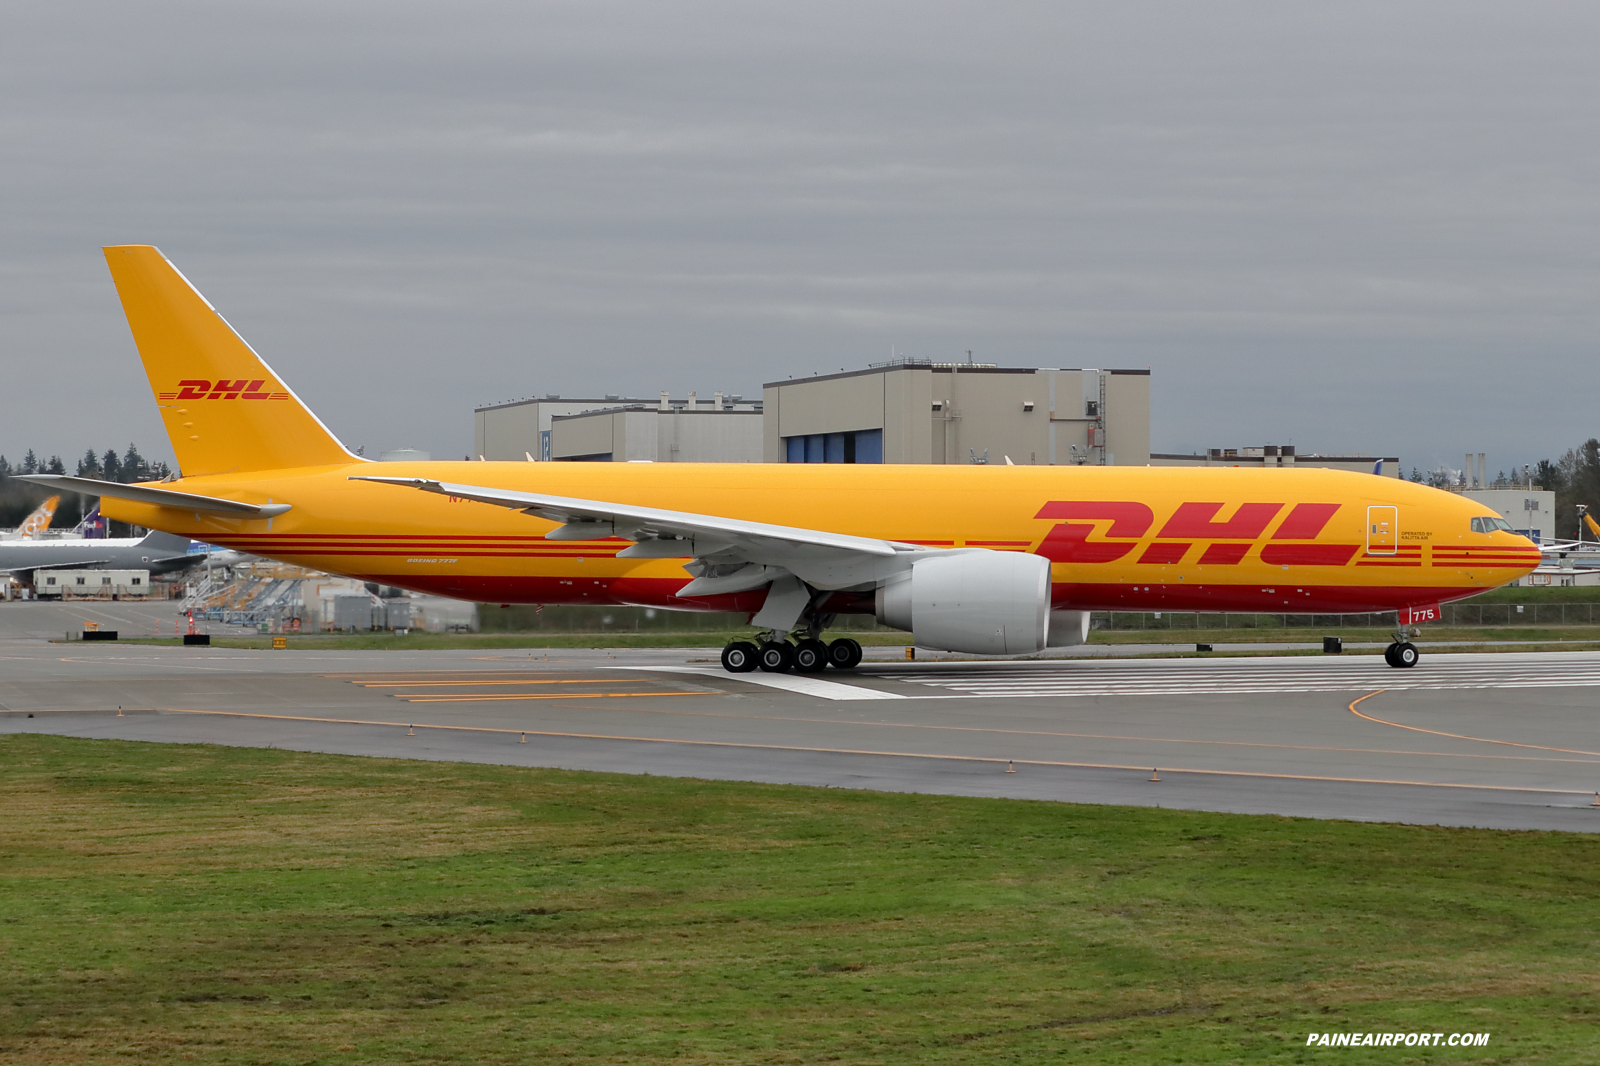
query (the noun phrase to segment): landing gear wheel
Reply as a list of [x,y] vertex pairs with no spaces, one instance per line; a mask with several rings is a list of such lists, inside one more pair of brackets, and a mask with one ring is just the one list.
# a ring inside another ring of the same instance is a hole
[[779,642],[769,641],[761,645],[758,655],[758,663],[761,670],[767,672],[786,672],[794,666],[794,648],[786,641]]
[[858,665],[862,658],[862,649],[859,643],[849,638],[839,638],[830,643],[827,647],[827,660],[829,664],[838,669],[851,669]]
[[757,666],[758,651],[755,645],[746,641],[737,641],[729,644],[722,650],[721,657],[722,664],[728,672],[752,672]]
[[817,639],[803,639],[795,645],[793,655],[794,668],[803,673],[813,673],[822,672],[827,665],[829,653],[827,645]]
[[1396,645],[1393,655],[1392,665],[1401,668],[1410,668],[1416,665],[1420,656],[1417,648],[1411,642],[1404,642]]
[[1398,646],[1398,642],[1394,642],[1386,647],[1383,654],[1386,662],[1389,666],[1394,667],[1398,665],[1395,660],[1395,651]]

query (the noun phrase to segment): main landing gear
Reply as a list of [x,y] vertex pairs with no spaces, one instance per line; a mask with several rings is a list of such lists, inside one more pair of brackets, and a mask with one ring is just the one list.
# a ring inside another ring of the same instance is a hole
[[759,644],[748,641],[733,641],[722,650],[722,665],[730,672],[748,672],[758,668],[766,672],[784,672],[792,669],[804,673],[819,673],[830,665],[838,669],[853,669],[863,658],[860,644],[849,638],[841,638],[825,643],[816,637],[807,636],[795,642],[778,638],[778,634],[760,634]]

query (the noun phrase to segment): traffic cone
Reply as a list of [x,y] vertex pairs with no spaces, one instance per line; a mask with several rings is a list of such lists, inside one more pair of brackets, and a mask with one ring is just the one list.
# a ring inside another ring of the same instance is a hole
[[1160,780],[1157,770],[1153,768],[1152,772],[1152,776],[1150,781],[1155,782],[1159,782]]

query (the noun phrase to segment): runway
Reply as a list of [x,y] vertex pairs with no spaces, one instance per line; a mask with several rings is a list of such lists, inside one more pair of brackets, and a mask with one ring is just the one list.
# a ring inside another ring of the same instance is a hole
[[1414,670],[1393,670],[1375,656],[976,662],[870,662],[851,673],[728,675],[703,650],[432,652],[238,651],[0,640],[0,732],[38,731],[76,736],[245,745],[356,754],[894,790],[1504,828],[1600,831],[1599,653],[1431,654]]

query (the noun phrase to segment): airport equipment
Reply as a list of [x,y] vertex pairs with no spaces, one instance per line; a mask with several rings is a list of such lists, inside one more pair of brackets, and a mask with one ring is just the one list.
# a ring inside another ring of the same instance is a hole
[[85,600],[108,600],[147,599],[150,591],[150,572],[146,570],[40,570],[34,572],[34,592],[40,599]]
[[1405,668],[1417,662],[1410,627],[1440,618],[1440,605],[1516,579],[1538,565],[1539,550],[1484,505],[1438,490],[1369,473],[1305,469],[1285,478],[1232,468],[1186,469],[1101,465],[700,464],[419,462],[373,463],[349,452],[153,246],[122,246],[104,250],[182,474],[167,482],[127,485],[56,475],[25,478],[64,491],[93,492],[109,516],[243,551],[395,587],[487,602],[629,605],[749,614],[760,669],[842,667],[854,658],[852,647],[820,639],[840,613],[873,613],[925,646],[992,656],[1036,652],[1052,645],[1051,626],[1058,613],[1113,609],[1397,613],[1391,663]]

